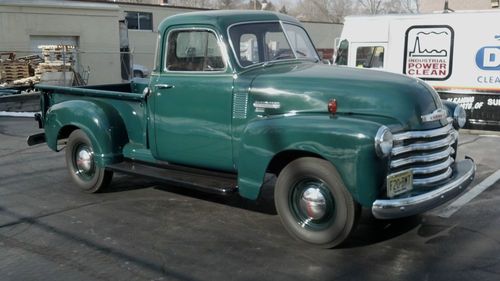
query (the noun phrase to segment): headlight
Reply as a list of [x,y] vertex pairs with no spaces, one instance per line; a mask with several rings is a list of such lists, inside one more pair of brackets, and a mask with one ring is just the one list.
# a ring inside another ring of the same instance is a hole
[[375,137],[375,149],[378,156],[382,158],[386,157],[391,153],[393,145],[393,136],[389,129],[385,126],[381,126],[377,132],[376,136]]
[[466,121],[466,113],[463,107],[459,105],[457,105],[454,110],[453,117],[456,128],[457,127],[461,128],[465,125]]

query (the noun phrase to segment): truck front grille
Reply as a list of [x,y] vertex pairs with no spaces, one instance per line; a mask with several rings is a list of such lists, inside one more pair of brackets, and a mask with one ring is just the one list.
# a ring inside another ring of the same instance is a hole
[[392,150],[389,175],[391,174],[406,170],[411,170],[413,175],[413,187],[420,187],[430,186],[438,182],[448,179],[452,174],[451,166],[454,162],[456,145],[455,145],[458,138],[458,133],[450,123],[446,126],[438,129],[422,131],[409,131],[402,133],[394,134],[394,145]]

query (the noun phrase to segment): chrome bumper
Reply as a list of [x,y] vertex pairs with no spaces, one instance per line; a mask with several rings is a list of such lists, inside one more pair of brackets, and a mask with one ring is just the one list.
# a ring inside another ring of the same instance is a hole
[[465,190],[467,186],[471,183],[475,175],[476,166],[472,159],[466,159],[453,165],[453,170],[454,172],[451,180],[441,187],[423,194],[416,196],[405,198],[376,200],[372,206],[372,212],[375,217],[379,219],[394,219],[419,214],[439,206],[445,203]]

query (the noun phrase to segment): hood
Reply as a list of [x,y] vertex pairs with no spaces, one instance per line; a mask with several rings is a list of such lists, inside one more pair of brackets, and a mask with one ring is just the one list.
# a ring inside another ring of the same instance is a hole
[[281,114],[293,112],[327,112],[327,104],[329,100],[336,99],[338,107],[337,114],[356,114],[381,120],[388,125],[399,125],[406,130],[413,130],[437,128],[447,124],[446,119],[430,122],[422,122],[421,116],[432,113],[443,106],[437,93],[423,81],[397,74],[390,73],[383,71],[331,66],[313,63],[301,63],[287,64],[283,63],[257,68],[249,71],[254,77],[250,90],[250,98],[252,102],[264,102],[279,103],[279,108],[272,109],[271,114]]

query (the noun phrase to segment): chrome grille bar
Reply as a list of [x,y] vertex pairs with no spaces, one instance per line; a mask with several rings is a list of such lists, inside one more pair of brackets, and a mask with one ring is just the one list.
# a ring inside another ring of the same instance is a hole
[[391,169],[400,167],[406,165],[421,162],[425,163],[432,162],[444,159],[448,157],[452,154],[456,152],[455,151],[451,146],[445,150],[437,153],[433,153],[421,155],[411,156],[404,158],[391,161],[390,165]]
[[432,130],[420,131],[411,131],[395,134],[393,136],[394,141],[401,141],[409,139],[420,138],[430,138],[449,134],[449,132],[454,129],[451,123],[444,127]]
[[416,186],[423,186],[432,184],[438,182],[447,178],[451,176],[452,172],[452,170],[449,166],[448,168],[444,173],[431,177],[420,179],[413,179],[413,185]]
[[430,150],[434,149],[441,148],[452,145],[456,140],[458,136],[455,132],[449,134],[446,138],[430,142],[418,143],[412,144],[405,146],[395,146],[392,151],[392,155],[395,156],[405,153],[413,151],[417,151]]
[[454,163],[454,162],[453,158],[449,157],[448,158],[445,162],[430,166],[420,167],[411,168],[412,173],[415,175],[429,174],[437,172],[443,170],[447,168],[452,164]]

